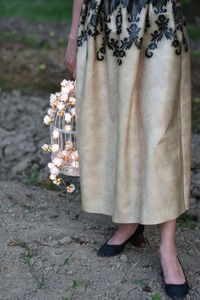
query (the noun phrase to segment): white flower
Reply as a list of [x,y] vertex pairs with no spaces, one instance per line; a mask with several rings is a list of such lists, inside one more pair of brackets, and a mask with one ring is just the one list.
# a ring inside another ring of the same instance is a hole
[[49,175],[51,176],[49,176],[51,180],[55,180],[56,179],[56,175],[52,174]]
[[54,164],[50,162],[48,164],[49,169],[52,169],[54,166]]
[[56,153],[56,157],[62,158],[63,156],[62,152],[64,151],[60,151]]
[[41,146],[42,149],[47,152],[51,152],[51,148],[50,145],[46,144],[43,144],[43,146]]
[[53,183],[57,185],[60,185],[61,181],[61,178],[55,178],[57,179],[53,180]]
[[43,120],[46,125],[49,125],[50,124],[52,120],[49,116],[50,115],[45,115],[44,119]]
[[72,193],[75,189],[75,185],[73,184],[71,184],[66,187],[67,192]]
[[60,171],[59,172],[59,168],[54,165],[50,170],[52,172],[50,173],[56,176],[58,175]]
[[56,129],[54,129],[52,133],[52,137],[55,139],[57,139],[59,136],[59,131]]
[[58,99],[60,96],[60,92],[56,92],[55,94]]
[[69,99],[70,103],[73,105],[75,105],[76,101],[75,97],[70,96]]
[[52,116],[54,111],[53,110],[52,108],[49,108],[47,112],[49,116]]
[[61,157],[64,158],[66,158],[69,154],[69,152],[65,150],[64,149],[61,153]]
[[50,100],[56,100],[56,94],[51,93],[50,96]]
[[67,94],[68,95],[70,91],[70,88],[67,86],[63,86],[61,87],[61,91],[63,94]]
[[52,107],[56,104],[57,98],[55,94],[51,94],[50,97],[50,104]]
[[68,85],[68,82],[65,78],[60,84],[62,85],[60,86],[64,86]]
[[69,113],[65,113],[65,120],[66,122],[70,122],[72,117],[73,116]]
[[53,144],[52,147],[52,152],[57,152],[59,149],[59,145],[57,144]]
[[68,99],[68,93],[64,92],[66,93],[61,93],[60,98],[61,101],[66,102]]
[[70,109],[72,115],[74,116],[76,114],[76,110],[74,106],[72,109],[71,107],[71,111]]
[[57,157],[55,157],[52,162],[53,162],[54,165],[58,167],[60,167],[62,164],[62,159]]
[[59,102],[58,102],[57,106],[58,110],[63,110],[65,107],[64,103],[61,101]]
[[73,81],[71,81],[69,85],[70,90],[74,90],[75,89],[75,85]]
[[65,131],[68,132],[71,130],[71,125],[65,125]]

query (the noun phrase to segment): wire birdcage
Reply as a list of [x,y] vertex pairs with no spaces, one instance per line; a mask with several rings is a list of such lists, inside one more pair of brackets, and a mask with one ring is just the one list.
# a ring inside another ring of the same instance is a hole
[[59,93],[51,94],[50,99],[50,107],[47,114],[44,118],[44,122],[46,125],[50,125],[50,145],[46,144],[45,143],[42,147],[44,151],[51,152],[51,161],[48,165],[50,172],[50,178],[54,183],[58,185],[63,180],[59,177],[59,174],[63,174],[69,176],[80,176],[79,169],[79,163],[77,146],[76,135],[76,114],[75,105],[76,101],[75,92],[76,81],[64,80],[61,83],[61,90]]

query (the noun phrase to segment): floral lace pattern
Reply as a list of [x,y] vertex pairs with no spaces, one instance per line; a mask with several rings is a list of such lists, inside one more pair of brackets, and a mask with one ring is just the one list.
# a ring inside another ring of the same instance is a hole
[[[77,46],[81,47],[88,38],[90,36],[96,39],[97,36],[103,33],[102,43],[97,51],[96,56],[97,60],[102,61],[106,52],[106,47],[113,52],[113,56],[116,57],[118,65],[122,64],[123,59],[126,55],[126,51],[134,44],[137,49],[141,49],[143,38],[141,35],[142,29],[140,23],[140,15],[143,9],[145,9],[147,5],[152,5],[156,18],[152,27],[149,15],[149,10],[147,9],[144,32],[149,31],[151,38],[145,50],[145,54],[147,58],[151,58],[156,50],[159,46],[159,42],[164,38],[168,40],[175,49],[175,54],[180,55],[183,44],[184,51],[188,52],[188,42],[184,32],[184,26],[186,26],[186,22],[182,12],[181,0],[104,0],[100,1],[96,0],[84,0],[79,21],[80,33],[77,39]],[[125,8],[127,9],[128,19],[127,35],[122,37],[120,34],[122,33],[123,15],[121,10]],[[115,22],[117,38],[112,37],[112,31],[109,26],[113,12],[115,12]],[[171,2],[175,25],[173,29],[170,25],[170,19],[169,14],[167,14],[169,1]],[[181,41],[177,37],[180,32],[182,36]],[[89,18],[89,21],[87,25],[87,18]]]

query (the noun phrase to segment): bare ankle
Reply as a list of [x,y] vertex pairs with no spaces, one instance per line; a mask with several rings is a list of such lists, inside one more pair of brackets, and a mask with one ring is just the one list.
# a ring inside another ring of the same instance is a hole
[[161,258],[163,257],[167,258],[168,257],[175,257],[177,256],[177,252],[175,244],[172,243],[172,244],[163,245],[161,244],[158,251]]

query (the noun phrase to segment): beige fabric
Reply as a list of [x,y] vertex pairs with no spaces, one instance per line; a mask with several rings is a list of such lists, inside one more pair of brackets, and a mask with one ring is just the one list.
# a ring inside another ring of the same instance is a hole
[[[190,51],[185,51],[182,40],[184,35],[188,43],[187,27],[183,25],[183,33],[177,30],[177,36],[182,48],[181,54],[175,54],[175,48],[171,46],[171,40],[164,37],[157,43],[157,47],[153,52],[152,57],[146,57],[145,52],[152,38],[151,33],[157,30],[158,15],[151,1],[147,1],[148,3],[139,14],[140,37],[144,37],[140,50],[134,44],[127,50],[120,66],[116,61],[113,51],[107,48],[103,60],[97,60],[96,53],[102,42],[104,35],[104,30],[95,39],[88,34],[87,39],[77,50],[76,106],[77,112],[77,120],[76,124],[80,170],[80,177],[82,209],[87,212],[111,215],[113,222],[120,223],[140,222],[142,224],[158,224],[176,218],[184,212],[189,209],[190,188],[191,126],[191,91],[190,68]],[[169,20],[168,27],[175,29],[175,18],[173,8],[173,1],[167,1],[166,12],[161,11]],[[120,39],[127,34],[126,28],[128,27],[127,10],[121,5],[123,30],[120,35]],[[111,15],[111,22],[107,24],[112,31],[112,37],[119,40],[119,35],[115,32],[117,9]],[[89,24],[94,12],[91,11],[84,24],[79,24],[79,37]],[[151,26],[146,32],[144,29],[147,14],[148,14]],[[97,11],[101,9],[102,0],[97,0]],[[82,15],[87,6],[89,1],[85,1],[82,10]]]

